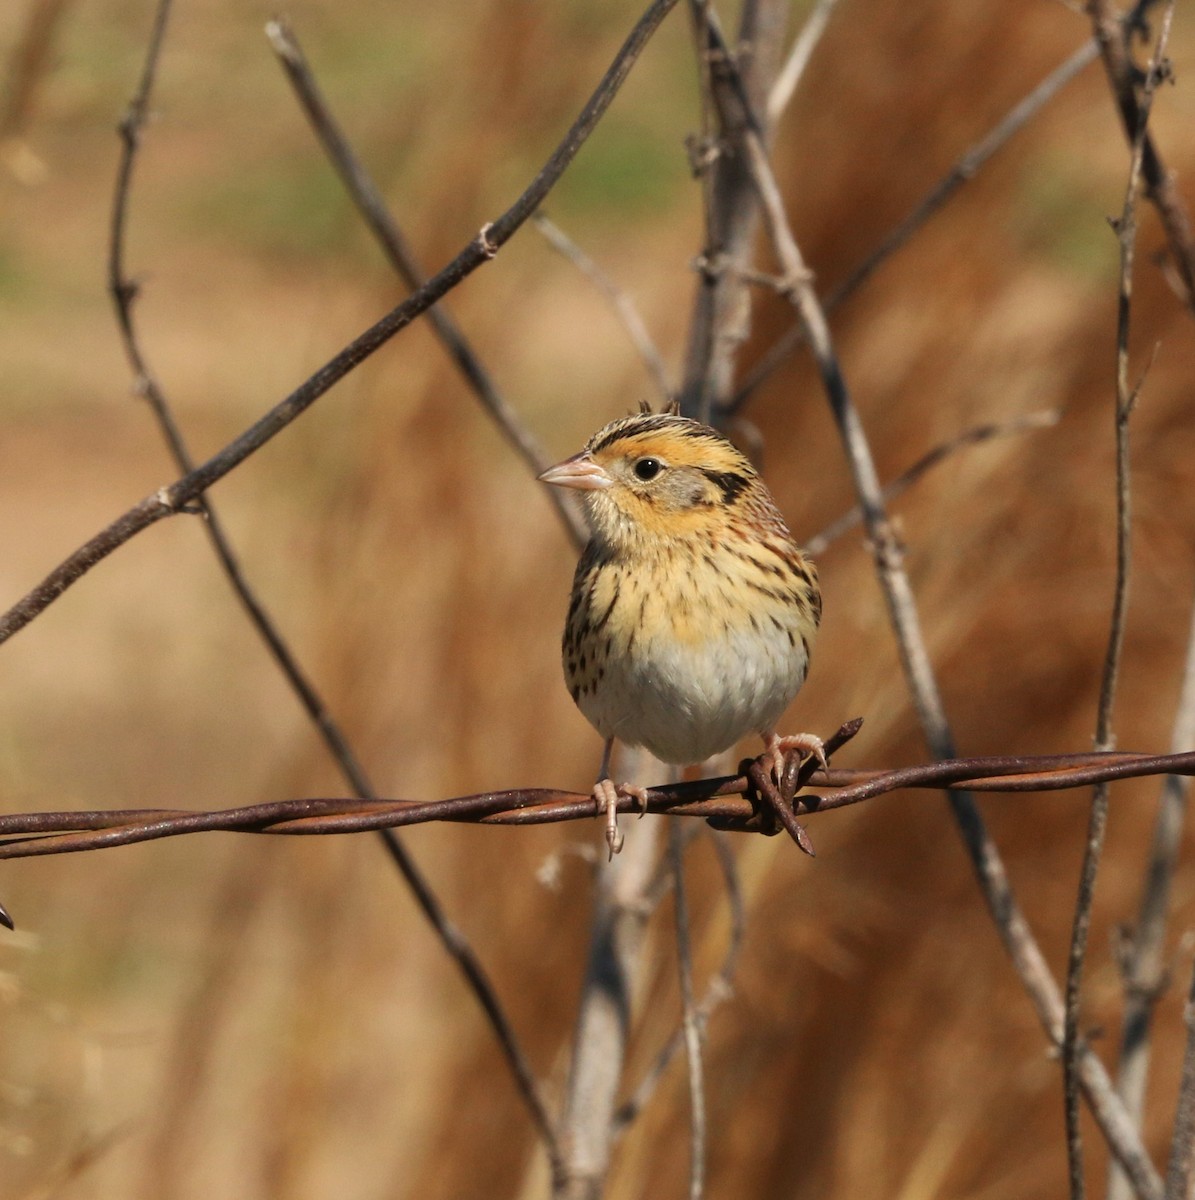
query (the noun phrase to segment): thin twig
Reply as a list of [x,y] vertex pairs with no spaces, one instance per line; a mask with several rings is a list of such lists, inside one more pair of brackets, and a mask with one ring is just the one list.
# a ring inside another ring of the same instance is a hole
[[[1116,385],[1113,419],[1116,454],[1116,568],[1113,601],[1097,711],[1095,749],[1110,750],[1114,746],[1113,711],[1122,656],[1130,583],[1131,485],[1129,447],[1129,424],[1137,393],[1129,383],[1129,345],[1133,268],[1137,226],[1136,207],[1149,114],[1156,85],[1158,65],[1164,54],[1173,12],[1173,0],[1167,5],[1138,114],[1140,125],[1134,132],[1130,167],[1122,211],[1117,227],[1120,258],[1116,344]],[[1064,994],[1065,1010],[1062,1056],[1070,1192],[1072,1200],[1082,1200],[1086,1193],[1082,1147],[1080,1082],[1078,1072],[1082,983],[1096,879],[1106,837],[1110,793],[1108,783],[1099,784],[1092,795],[1083,862],[1075,907]]]
[[786,60],[768,94],[765,109],[769,125],[774,126],[790,102],[802,78],[814,51],[824,32],[837,0],[817,0],[794,43]]
[[[1062,416],[1062,409],[1049,409],[1030,413],[1002,422],[986,423],[972,427],[930,450],[899,475],[882,488],[882,497],[886,506],[902,495],[928,472],[962,450],[987,441],[1056,425]],[[863,522],[863,510],[858,505],[838,518],[809,540],[804,547],[808,554],[817,557],[832,543]]]
[[[823,302],[824,311],[831,314],[868,279],[880,265],[906,244],[913,235],[950,200],[959,189],[968,181],[1065,86],[1099,56],[1098,44],[1092,39],[1076,51],[1008,112],[986,135],[967,150],[944,177],[928,191],[913,209],[847,277],[827,294]],[[805,337],[802,324],[798,321],[766,351],[739,383],[729,406],[730,413],[738,413],[759,385],[804,343]]]
[[714,231],[721,218],[715,204],[714,173],[719,159],[725,152],[715,133],[711,58],[705,51],[702,31],[710,0],[690,0],[688,5],[691,33],[694,40],[700,111],[700,132],[686,141],[691,171],[699,184],[705,240],[703,252],[698,256],[698,288],[689,325],[682,389],[681,410],[689,415],[708,420],[711,405],[705,369],[714,352],[714,276],[701,267],[709,263],[714,241]]
[[747,282],[738,269],[748,265],[759,220],[759,207],[743,157],[742,139],[750,123],[766,142],[769,131],[758,117],[779,67],[781,36],[787,21],[789,5],[782,0],[745,0],[740,15],[736,49],[732,52],[723,38],[716,10],[707,0],[689,0],[698,63],[702,113],[702,135],[690,149],[694,167],[702,183],[705,223],[704,244],[699,258],[697,291],[690,325],[680,402],[682,413],[712,423],[720,423],[733,390],[737,356],[750,331],[751,302]]
[[[613,863],[596,873],[596,900],[587,965],[580,998],[569,1076],[564,1097],[561,1131],[565,1160],[565,1173],[553,1183],[553,1200],[598,1200],[602,1196],[613,1143],[615,1107],[631,1030],[634,999],[645,964],[642,945],[650,910],[642,902],[652,874],[661,822],[649,821],[637,828]],[[594,807],[590,797],[586,806],[590,818]]]
[[669,384],[667,367],[634,303],[624,289],[620,288],[570,237],[543,212],[537,212],[532,219],[534,225],[553,249],[570,262],[592,282],[609,303],[649,374],[662,401],[666,404],[672,401],[675,392]]
[[[1126,994],[1122,1027],[1117,1089],[1129,1114],[1140,1126],[1150,1062],[1150,1033],[1155,1007],[1168,978],[1164,950],[1171,892],[1185,819],[1189,783],[1184,777],[1170,774],[1163,778],[1137,921],[1120,954]],[[1171,740],[1173,753],[1195,748],[1195,606],[1193,602],[1181,690]],[[1108,1200],[1128,1200],[1131,1190],[1118,1168],[1110,1177]]]
[[[113,300],[122,343],[134,377],[134,389],[148,404],[163,434],[176,467],[186,475],[195,465],[164,391],[150,367],[139,340],[133,310],[140,290],[124,268],[127,220],[132,181],[172,0],[160,0],[148,44],[140,82],[119,126],[122,149],[118,165],[110,227],[108,270],[108,288]],[[246,579],[237,556],[209,499],[201,493],[190,503],[204,517],[204,525],[218,561],[246,614],[326,743],[327,748],[354,790],[363,797],[371,792],[362,767],[330,713]]]
[[1193,969],[1184,1015],[1187,1033],[1179,1093],[1174,1121],[1166,1183],[1165,1200],[1189,1200],[1192,1190],[1192,1170],[1195,1147],[1195,969]]
[[[695,1006],[696,1021],[703,1034],[715,1009],[731,995],[733,979],[745,932],[745,909],[736,863],[722,831],[711,830],[713,844],[723,873],[730,917],[730,933],[728,945],[721,965],[709,982],[702,997]],[[684,1026],[678,1028],[660,1051],[640,1082],[614,1115],[614,1133],[618,1137],[634,1122],[647,1104],[674,1058],[685,1043]]]
[[682,1027],[688,1070],[690,1110],[690,1157],[689,1200],[701,1200],[704,1193],[706,1143],[706,1112],[703,1075],[702,1032],[694,998],[692,953],[689,914],[684,882],[684,855],[680,827],[674,821],[670,825],[669,852],[673,878],[674,907],[679,979],[682,1008]]
[[19,631],[104,558],[157,521],[185,510],[192,501],[276,436],[341,379],[486,262],[490,261],[544,200],[604,114],[647,42],[678,0],[653,0],[619,51],[583,110],[533,181],[499,218],[484,225],[458,255],[420,288],[345,347],[299,387],[209,460],[173,483],[144,498],[76,550],[17,603],[0,616],[0,644]]
[[[124,270],[127,218],[133,176],[171,8],[171,0],[159,0],[137,89],[119,126],[122,148],[114,193],[109,246],[108,281],[126,354],[136,380],[136,391],[145,398],[162,431],[177,468],[186,474],[195,467],[164,390],[149,367],[138,338],[133,309],[139,291]],[[431,886],[392,828],[379,831],[390,857],[414,895],[416,902],[487,1016],[522,1097],[542,1137],[552,1170],[559,1171],[560,1153],[551,1119],[534,1073],[491,982],[464,933],[449,920]],[[200,494],[194,502],[202,514],[213,550],[242,607],[321,737],[348,784],[360,799],[374,799],[376,794],[356,754],[255,592],[249,585],[223,526],[208,498]]]
[[[283,19],[269,20],[264,30],[320,142],[346,190],[396,273],[414,291],[424,286],[426,279],[404,234],[389,211],[381,193],[331,113],[295,33]],[[442,303],[427,309],[426,317],[447,353],[511,447],[536,477],[551,464],[540,445],[504,396],[463,333]],[[582,546],[588,539],[588,530],[578,510],[558,489],[543,489],[574,543]]]
[[[1130,147],[1134,147],[1144,124],[1142,110],[1152,102],[1148,94],[1155,90],[1157,81],[1143,84],[1130,55],[1130,38],[1143,27],[1145,13],[1160,0],[1141,0],[1129,13],[1121,14],[1110,0],[1088,0],[1087,7],[1112,91]],[[1182,286],[1181,300],[1195,312],[1195,240],[1192,235],[1191,221],[1173,175],[1166,167],[1151,135],[1146,131],[1141,148],[1141,173],[1147,198],[1154,206],[1161,220],[1174,266]],[[1168,79],[1168,64],[1159,60],[1150,67],[1149,76],[1155,77],[1160,66],[1165,68]]]
[[[823,310],[789,223],[767,153],[759,139],[749,133],[744,141],[751,173],[759,192],[769,240],[790,284],[789,297],[802,323],[840,434],[871,542],[878,577],[896,637],[899,655],[922,729],[935,756],[953,757],[954,744],[921,630],[915,601],[903,563],[903,551],[886,513],[870,446],[844,381]],[[1064,1010],[1055,981],[1013,895],[1003,863],[970,793],[962,791],[950,795],[950,802],[989,911],[1051,1042],[1061,1040]],[[1125,1165],[1141,1195],[1153,1197],[1160,1193],[1159,1179],[1099,1060],[1087,1050],[1080,1063],[1085,1094],[1115,1156]]]

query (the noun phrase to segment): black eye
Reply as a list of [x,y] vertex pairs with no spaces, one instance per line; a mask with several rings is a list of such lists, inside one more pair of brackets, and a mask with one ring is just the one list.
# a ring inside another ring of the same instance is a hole
[[655,458],[645,457],[636,462],[633,469],[635,474],[640,480],[648,481],[654,478],[662,468],[661,462]]

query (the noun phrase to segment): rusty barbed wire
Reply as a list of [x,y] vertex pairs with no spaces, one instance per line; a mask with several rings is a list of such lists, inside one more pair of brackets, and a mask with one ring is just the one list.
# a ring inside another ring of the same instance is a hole
[[[441,821],[513,826],[548,824],[590,818],[595,812],[591,794],[537,787],[509,789],[430,801],[343,797],[291,799],[220,810],[165,808],[11,814],[0,816],[0,860],[96,850],[201,832],[295,835],[348,834]],[[774,809],[777,797],[791,819],[837,810],[896,791],[966,787],[975,791],[1017,793],[1059,790],[1154,775],[1195,775],[1195,752],[1168,754],[1113,751],[1050,755],[1023,755],[958,758],[898,768],[822,770],[793,756],[780,786],[772,796],[760,795],[761,759],[745,759],[736,775],[648,788],[647,812],[705,819],[717,828],[733,832],[774,834],[789,825]],[[831,754],[857,734],[863,719],[854,719],[825,741]],[[624,798],[618,806],[623,813],[639,812],[637,800]]]

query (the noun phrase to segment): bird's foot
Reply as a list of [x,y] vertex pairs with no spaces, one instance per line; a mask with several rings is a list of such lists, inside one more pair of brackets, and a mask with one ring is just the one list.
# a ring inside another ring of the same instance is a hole
[[606,822],[606,840],[608,847],[610,860],[621,850],[624,840],[617,823],[619,798],[632,798],[638,801],[640,818],[648,811],[648,794],[646,789],[627,783],[616,785],[607,776],[595,782],[593,793],[597,815],[605,814]]
[[807,733],[779,736],[774,731],[768,730],[763,733],[766,754],[770,756],[774,775],[778,785],[783,779],[785,768],[785,757],[791,750],[799,750],[804,755],[811,755],[818,763],[823,771],[829,770],[823,740],[816,735]]

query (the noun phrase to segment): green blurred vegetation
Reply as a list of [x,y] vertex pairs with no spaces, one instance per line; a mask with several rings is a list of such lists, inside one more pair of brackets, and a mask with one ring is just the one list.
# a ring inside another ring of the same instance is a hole
[[1052,151],[1024,167],[1013,217],[1013,226],[1027,253],[1039,255],[1051,265],[1074,275],[1091,285],[1108,284],[1117,278],[1119,266],[1116,242],[1109,234],[1107,222],[1096,219],[1103,211],[1109,216],[1120,211],[1123,193],[1118,201],[1106,186],[1072,158]]

